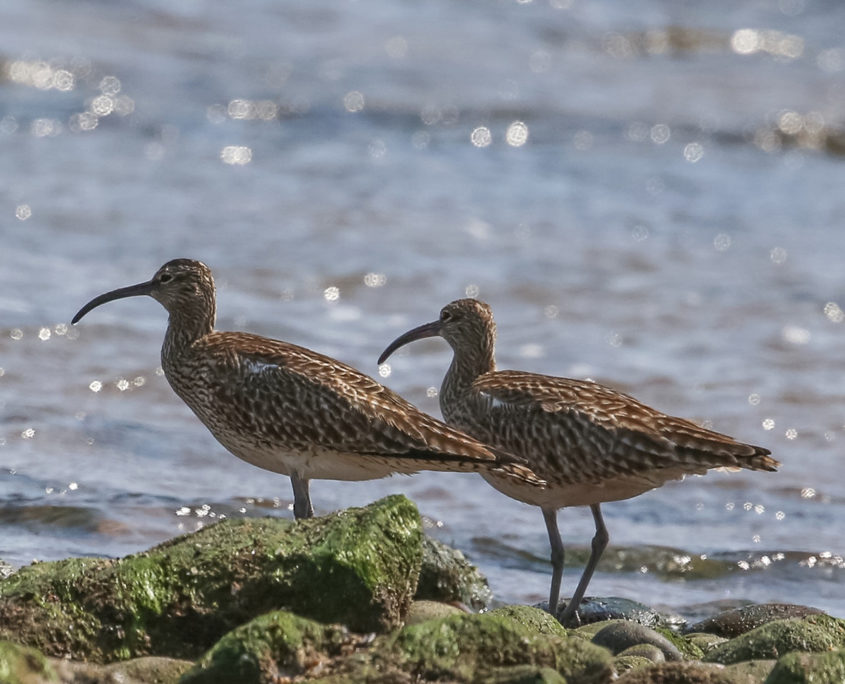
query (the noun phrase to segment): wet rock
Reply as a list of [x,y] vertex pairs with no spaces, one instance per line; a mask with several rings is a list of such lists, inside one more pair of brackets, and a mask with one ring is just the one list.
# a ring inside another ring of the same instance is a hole
[[257,618],[225,635],[180,679],[180,684],[212,684],[220,682],[259,683],[285,678],[318,676],[328,669],[332,660],[369,645],[368,639],[350,633],[345,627],[338,625],[326,625],[282,611],[276,611]]
[[[649,606],[632,600],[619,597],[588,597],[582,601],[577,613],[565,627],[573,628],[596,622],[614,619],[619,619],[636,622],[650,627],[661,623],[661,615]],[[564,600],[558,606],[558,616],[566,604]],[[548,604],[544,603],[539,606],[544,607]]]
[[617,654],[620,657],[634,656],[646,659],[651,663],[658,663],[666,661],[666,657],[663,651],[655,645],[650,643],[640,643],[626,648]]
[[476,610],[482,610],[489,605],[492,595],[486,579],[476,567],[469,563],[462,553],[430,537],[424,536],[422,546],[422,562],[417,590],[415,598],[443,602],[461,602]]
[[738,684],[724,669],[715,664],[684,661],[686,662],[667,662],[653,665],[628,672],[617,680],[618,684]]
[[703,620],[714,617],[717,614],[745,607],[749,605],[753,605],[753,602],[745,599],[734,599],[717,599],[710,601],[688,604],[679,608],[679,611],[687,618],[685,630],[692,631],[692,625]]
[[633,646],[652,645],[657,648],[668,661],[676,661],[684,659],[681,652],[669,639],[650,628],[635,622],[624,621],[608,625],[599,631],[592,639],[592,643],[607,648],[616,655]]
[[775,659],[791,651],[814,652],[823,652],[845,647],[845,621],[821,613],[801,618],[794,618],[772,621],[718,646],[706,655],[704,659],[709,662],[729,664],[756,659]]
[[749,605],[726,611],[688,626],[684,632],[703,632],[729,638],[735,637],[774,620],[790,618],[800,618],[813,614],[821,614],[820,610],[806,606],[787,604],[770,603]]
[[58,681],[58,677],[55,671],[46,658],[42,653],[34,649],[18,645],[8,641],[0,641],[0,680],[5,684],[25,684]]
[[493,612],[488,614],[455,616],[408,627],[399,632],[388,650],[375,655],[374,659],[392,660],[404,671],[421,680],[435,680],[444,678],[450,681],[471,682],[486,680],[500,669],[520,665],[539,667],[554,667],[569,683],[607,682],[612,673],[610,652],[604,649],[577,638],[540,633],[527,625],[529,621],[514,619],[510,614]]
[[[540,612],[525,606],[482,614],[457,614],[412,625],[378,637],[351,633],[340,625],[325,625],[281,611],[261,616],[224,636],[181,680],[181,684],[199,684],[215,682],[237,682],[241,684],[259,684],[291,678],[318,678],[326,682],[404,682],[442,680],[457,682],[491,681],[496,682],[560,681],[560,675],[570,682],[607,682],[612,673],[610,652],[582,640],[565,636],[563,628],[550,616],[544,621]],[[555,678],[546,668],[556,670]]]
[[841,649],[823,653],[805,653],[795,652],[787,654],[777,661],[766,680],[766,684],[797,684],[845,682],[845,649]]
[[0,580],[4,579],[10,576],[14,572],[14,568],[8,563],[0,558]]
[[405,619],[405,625],[417,624],[428,620],[441,618],[456,614],[462,614],[464,611],[450,604],[433,601],[423,600],[416,600],[411,604]]
[[324,517],[300,521],[273,519],[227,520],[121,560],[77,559],[27,566],[0,583],[0,636],[39,648],[47,654],[97,662],[107,662],[151,654],[193,659],[211,646],[225,633],[260,614],[283,608],[326,623],[337,622],[362,632],[384,631],[401,624],[415,590],[422,556],[422,527],[416,507],[403,496],[392,496],[361,509],[351,509]]

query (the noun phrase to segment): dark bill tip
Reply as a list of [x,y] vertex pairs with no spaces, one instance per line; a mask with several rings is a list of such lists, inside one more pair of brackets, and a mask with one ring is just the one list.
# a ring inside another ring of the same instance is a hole
[[413,341],[424,338],[438,336],[441,330],[441,325],[439,320],[422,325],[408,331],[397,338],[383,351],[378,360],[379,365],[385,362],[390,355],[399,348]]
[[146,282],[114,290],[103,294],[96,297],[90,301],[79,310],[72,319],[71,323],[75,324],[91,310],[107,302],[123,298],[150,294],[153,286],[153,281]]

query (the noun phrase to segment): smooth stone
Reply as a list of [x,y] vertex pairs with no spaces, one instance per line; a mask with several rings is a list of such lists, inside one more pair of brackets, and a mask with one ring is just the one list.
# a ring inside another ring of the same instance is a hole
[[769,603],[750,605],[722,612],[712,617],[700,621],[686,627],[684,633],[703,632],[729,638],[733,638],[774,620],[790,618],[802,618],[808,615],[821,614],[820,610],[806,606],[790,604]]
[[447,603],[425,600],[415,600],[411,605],[405,618],[405,625],[411,625],[420,623],[428,620],[444,618],[452,615],[465,613],[466,611]]
[[608,648],[615,656],[631,647],[646,644],[653,645],[661,651],[667,661],[679,661],[684,659],[680,650],[666,637],[647,626],[633,622],[625,621],[608,625],[595,634],[592,639],[592,643]]

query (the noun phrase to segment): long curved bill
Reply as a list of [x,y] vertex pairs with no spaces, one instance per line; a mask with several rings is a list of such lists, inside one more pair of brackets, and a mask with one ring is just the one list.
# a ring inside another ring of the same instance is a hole
[[440,335],[441,329],[441,322],[439,320],[416,327],[410,330],[395,339],[382,353],[379,358],[377,363],[380,365],[395,351],[399,348],[411,342],[416,340]]
[[121,288],[105,293],[94,298],[81,308],[72,319],[71,323],[75,324],[85,315],[90,311],[104,303],[118,299],[136,296],[151,294],[154,285],[154,281],[149,281]]

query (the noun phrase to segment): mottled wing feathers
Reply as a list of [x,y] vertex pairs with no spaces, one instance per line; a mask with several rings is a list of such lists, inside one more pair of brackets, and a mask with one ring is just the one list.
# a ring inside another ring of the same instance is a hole
[[197,342],[196,356],[205,360],[207,372],[221,376],[217,385],[218,401],[237,408],[239,418],[271,444],[283,444],[294,451],[321,448],[366,456],[406,459],[422,469],[474,470],[495,469],[529,482],[540,483],[531,471],[517,463],[517,458],[496,452],[457,430],[420,411],[389,389],[351,367],[334,359],[296,345],[245,333],[223,332],[209,334]]
[[[484,374],[475,380],[472,387],[492,400],[488,421],[489,435],[471,431],[475,436],[521,455],[527,453],[517,445],[522,444],[533,452],[531,463],[535,465],[538,453],[549,453],[542,466],[534,469],[545,478],[550,471],[564,481],[571,482],[601,479],[618,475],[642,473],[646,470],[683,467],[688,473],[699,473],[715,467],[737,467],[773,471],[780,464],[768,456],[768,449],[739,442],[725,435],[702,428],[690,421],[666,415],[639,402],[631,396],[596,383],[515,371],[497,371]],[[507,424],[517,422],[530,427],[509,429]],[[499,441],[492,441],[495,434],[500,436]]]

